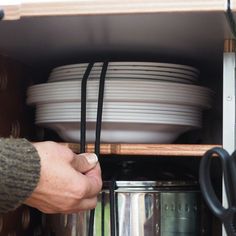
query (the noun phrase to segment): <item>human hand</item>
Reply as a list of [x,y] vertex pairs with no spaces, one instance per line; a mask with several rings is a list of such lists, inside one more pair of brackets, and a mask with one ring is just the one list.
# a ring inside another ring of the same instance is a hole
[[28,199],[26,199],[25,204],[36,208],[45,213],[71,213],[95,208],[97,201],[97,196],[101,189],[102,185],[100,165],[97,161],[96,155],[91,153],[86,153],[77,155],[71,151],[68,147],[52,142],[41,142],[37,143],[33,143],[40,157],[41,169],[39,182],[34,191]]

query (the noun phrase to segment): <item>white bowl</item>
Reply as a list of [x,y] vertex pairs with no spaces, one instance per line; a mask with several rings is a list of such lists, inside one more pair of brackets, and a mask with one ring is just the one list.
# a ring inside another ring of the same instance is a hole
[[[102,124],[101,137],[101,143],[171,143],[176,140],[179,135],[193,128],[193,127],[177,125],[150,124],[136,123],[123,123],[105,122]],[[49,128],[57,132],[60,137],[66,142],[80,142],[80,122],[46,122],[39,124],[45,128]],[[95,122],[87,124],[86,135],[86,141],[89,143],[93,143],[95,140]]]

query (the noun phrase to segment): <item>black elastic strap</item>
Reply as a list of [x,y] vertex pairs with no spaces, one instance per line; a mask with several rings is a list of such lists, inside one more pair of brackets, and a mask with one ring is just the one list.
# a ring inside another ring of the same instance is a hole
[[105,236],[105,193],[103,190],[101,197],[101,236]]
[[109,185],[109,188],[110,192],[109,190],[110,195],[109,193],[110,209],[110,222],[111,236],[115,236],[116,230],[116,219],[115,221],[116,215],[116,211],[115,196],[116,182],[113,180],[112,180]]
[[[104,90],[106,73],[108,65],[108,62],[104,62],[101,73],[99,87],[98,103],[97,107],[97,111],[96,130],[95,149],[95,153],[97,156],[99,161],[100,147],[100,138],[101,132],[102,114],[103,104]],[[93,236],[94,217],[95,209],[92,209],[90,212],[89,227],[89,231],[88,236]]]
[[93,236],[94,221],[95,209],[91,209],[93,210],[90,210],[89,223],[89,229],[88,236]]
[[[116,235],[119,235],[119,214],[117,201],[118,201],[116,197],[118,196],[116,194],[115,196],[115,200],[114,198],[115,202],[115,215],[116,229]],[[116,182],[115,181],[115,185],[114,186],[116,190],[117,188]]]
[[89,63],[89,64],[85,72],[81,82],[81,118],[80,127],[80,153],[84,153],[86,150],[86,106],[87,88],[87,81],[90,73],[93,67],[93,64],[95,63]]
[[[89,64],[85,72],[81,82],[81,110],[80,135],[80,153],[84,153],[86,150],[86,106],[87,88],[87,81],[90,73],[93,67],[93,64],[95,63],[89,63]],[[94,218],[94,211],[92,212],[91,210],[90,214],[89,231],[89,232],[92,231],[92,234],[89,233],[89,235],[92,235],[93,233],[93,227],[94,223],[92,222],[91,224],[91,218],[95,219]]]
[[99,86],[99,94],[98,98],[97,113],[96,131],[95,148],[95,152],[99,159],[100,149],[100,144],[101,128],[102,120],[103,102],[104,94],[105,80],[108,64],[108,62],[104,62],[102,69]]

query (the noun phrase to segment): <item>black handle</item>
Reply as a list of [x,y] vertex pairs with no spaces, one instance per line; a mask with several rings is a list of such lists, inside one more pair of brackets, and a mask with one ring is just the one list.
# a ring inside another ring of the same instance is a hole
[[214,154],[218,155],[220,159],[222,164],[222,168],[225,174],[225,176],[224,180],[226,188],[226,192],[228,199],[230,198],[229,193],[229,177],[228,173],[225,173],[230,162],[230,156],[227,151],[221,148],[216,147],[206,152],[202,159],[200,164],[199,179],[201,190],[204,197],[208,205],[215,215],[222,219],[226,213],[227,209],[225,209],[222,205],[222,204],[217,197],[213,188],[212,185],[210,177],[210,166],[212,158]]

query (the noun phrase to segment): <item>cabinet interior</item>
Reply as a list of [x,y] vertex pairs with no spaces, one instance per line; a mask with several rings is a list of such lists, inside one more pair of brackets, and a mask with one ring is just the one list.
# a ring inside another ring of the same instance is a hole
[[[222,84],[224,40],[232,37],[231,31],[224,12],[186,12],[181,13],[122,14],[110,15],[68,16],[29,17],[14,21],[0,21],[0,49],[2,74],[7,73],[8,79],[8,86],[0,94],[5,99],[1,99],[3,119],[2,135],[9,136],[16,125],[21,126],[21,136],[36,140],[42,139],[42,130],[34,126],[33,121],[34,112],[32,108],[28,107],[24,104],[27,87],[32,84],[46,82],[48,74],[52,68],[61,65],[79,62],[107,60],[129,60],[166,62],[190,65],[199,69],[201,74],[199,84],[211,88],[215,93],[213,108],[205,112],[203,118],[203,129],[190,132],[181,136],[175,143],[208,144],[222,144]],[[52,131],[46,131],[46,138],[61,141]],[[20,111],[19,100],[23,105]]]
[[[31,73],[29,80],[31,84],[35,83],[46,82],[50,69],[59,65],[68,64],[93,60],[95,61],[106,60],[129,60],[166,62],[184,64],[194,66],[200,70],[200,79],[199,84],[211,88],[215,91],[214,105],[212,111],[207,111],[204,119],[206,120],[202,133],[205,134],[198,140],[192,140],[192,142],[213,143],[221,144],[222,98],[222,84],[224,40],[232,37],[230,29],[224,12],[187,12],[183,13],[120,14],[112,15],[66,16],[34,17],[25,18],[15,21],[4,21],[0,22],[0,54],[7,58],[7,61],[13,61],[25,68]],[[22,76],[21,81],[27,80]]]
[[[190,65],[199,69],[201,73],[199,84],[211,88],[215,93],[214,104],[212,109],[204,113],[204,124],[201,130],[190,132],[181,136],[176,143],[207,144],[222,144],[222,85],[224,40],[233,37],[224,12],[186,12],[183,13],[120,14],[112,15],[66,16],[35,17],[25,18],[15,21],[0,21],[0,105],[0,130],[1,136],[21,136],[35,141],[43,139],[43,131],[33,125],[34,110],[25,105],[26,90],[29,85],[46,82],[48,74],[52,68],[60,65],[93,60],[97,61],[104,60],[126,60],[153,61],[175,63]],[[147,170],[152,166],[157,166],[157,174],[158,168],[166,167],[169,172],[174,172],[173,167],[177,167],[196,178],[198,174],[199,158],[189,157],[148,157],[132,156],[124,157],[104,156],[102,163],[106,177],[111,178],[113,169],[125,170],[128,177],[131,167],[135,173],[140,173],[140,169]],[[58,136],[49,131],[44,132],[44,138],[61,141]],[[218,172],[220,168],[214,168],[214,176],[220,189],[221,183],[221,177]],[[3,81],[7,78],[7,83]]]

